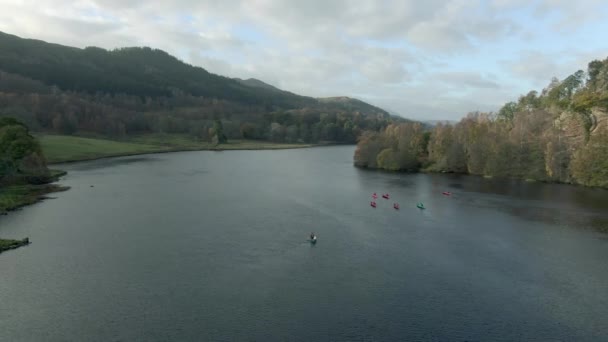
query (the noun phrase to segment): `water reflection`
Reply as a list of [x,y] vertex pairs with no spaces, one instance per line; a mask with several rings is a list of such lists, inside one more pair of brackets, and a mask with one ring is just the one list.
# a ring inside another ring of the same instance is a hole
[[[374,183],[378,191],[396,192],[397,189],[413,200],[430,201],[431,207],[443,206],[444,202],[437,202],[445,198],[472,207],[493,209],[529,221],[579,229],[592,229],[600,231],[608,231],[608,191],[571,185],[530,182],[512,179],[488,179],[476,176],[453,174],[415,174],[386,172],[362,169],[358,172],[360,183],[365,184]],[[450,191],[452,196],[442,196],[443,191]]]
[[58,164],[54,165],[54,168],[70,171],[70,170],[79,171],[86,171],[106,168],[137,163],[151,163],[158,162],[162,160],[161,158],[150,155],[144,155],[140,156],[126,157],[110,158],[106,158],[85,162],[72,163]]
[[[580,187],[493,180],[459,175],[390,173],[356,169],[352,165],[353,147],[334,147],[315,150],[228,152],[194,152],[104,160],[74,165],[62,182],[73,189],[57,194],[57,198],[2,218],[0,231],[4,237],[30,237],[35,244],[0,256],[0,303],[0,325],[3,329],[2,341],[61,341],[74,339],[107,341],[224,340],[347,341],[359,340],[514,341],[597,341],[608,335],[605,318],[608,314],[607,282],[608,234],[576,230],[608,226],[608,193]],[[379,198],[376,210],[368,206],[372,193],[390,192],[390,201]],[[314,247],[306,239],[312,230],[320,237]],[[392,202],[400,202],[401,210],[393,210]],[[415,208],[421,200],[428,210]]]

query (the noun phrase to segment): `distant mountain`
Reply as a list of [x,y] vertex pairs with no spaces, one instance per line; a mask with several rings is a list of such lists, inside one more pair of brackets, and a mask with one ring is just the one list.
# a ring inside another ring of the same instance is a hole
[[234,78],[234,81],[235,80],[241,84],[251,87],[257,88],[261,88],[280,92],[281,90],[275,87],[260,80],[253,78],[246,79],[246,80],[238,78]]
[[[368,129],[379,130],[397,118],[393,118],[383,109],[352,98],[340,97],[318,99],[281,90],[258,79],[233,79],[211,73],[202,68],[187,64],[161,50],[144,47],[131,47],[108,50],[96,47],[82,49],[28,39],[0,32],[0,102],[6,105],[0,109],[0,116],[16,116],[35,130],[49,130],[66,134],[85,132],[115,136],[146,132],[162,132],[189,133],[208,140],[208,134],[214,134],[217,120],[223,121],[228,138],[251,138],[281,141],[344,141],[353,142],[362,131]],[[16,97],[10,94],[23,94],[28,96]]]
[[388,112],[380,108],[367,103],[360,100],[344,96],[340,96],[338,97],[334,97],[318,98],[317,100],[321,103],[330,106],[334,108],[339,108],[343,110],[360,112],[365,113],[373,113],[387,116],[391,116]]
[[179,91],[196,96],[213,97],[248,104],[271,104],[277,107],[290,108],[315,105],[315,99],[286,92],[277,92],[265,87],[251,87],[229,78],[209,73],[205,69],[189,65],[161,50],[148,48],[131,47],[109,50],[93,47],[82,49],[47,43],[39,40],[25,39],[0,32],[0,69],[57,86],[63,90],[80,91],[92,93],[99,92],[114,94],[118,93],[148,97],[169,96]]

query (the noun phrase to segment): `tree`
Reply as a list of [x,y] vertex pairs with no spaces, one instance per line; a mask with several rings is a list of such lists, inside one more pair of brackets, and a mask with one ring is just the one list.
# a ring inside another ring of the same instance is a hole
[[13,182],[19,181],[19,179],[31,180],[40,179],[40,181],[48,179],[49,173],[40,146],[33,136],[29,134],[29,129],[14,118],[0,118],[0,183]]
[[591,186],[608,187],[608,132],[602,132],[602,133],[592,136],[585,146],[577,151],[572,162],[572,169],[573,175],[577,182],[584,185]]
[[399,152],[391,148],[386,148],[379,153],[377,157],[377,163],[378,167],[386,170],[397,171],[402,170],[402,166],[399,159]]
[[537,91],[530,91],[529,93],[524,96],[521,96],[518,101],[518,110],[521,111],[531,111],[535,109],[537,109],[541,106],[541,102]]
[[291,125],[286,128],[286,141],[290,143],[294,143],[298,141],[299,137],[299,129],[297,125]]
[[241,136],[245,139],[253,139],[257,138],[256,127],[254,124],[250,123],[242,123],[240,127]]
[[223,126],[221,120],[215,120],[214,122],[212,139],[214,139],[214,143],[217,144],[222,144],[227,142],[227,138],[225,134],[224,133]]
[[588,80],[587,82],[592,91],[597,89],[598,77],[600,75],[601,71],[604,67],[604,63],[603,62],[598,60],[594,60],[588,64]]
[[499,111],[497,115],[497,119],[501,121],[507,122],[511,122],[512,121],[517,110],[517,103],[511,101],[511,102],[506,103]]
[[270,127],[270,134],[269,136],[270,140],[277,142],[283,142],[285,139],[285,127],[277,122],[273,122]]
[[378,166],[377,162],[377,157],[383,149],[382,139],[380,133],[366,132],[360,137],[355,151],[354,160],[355,166],[364,167],[375,168]]

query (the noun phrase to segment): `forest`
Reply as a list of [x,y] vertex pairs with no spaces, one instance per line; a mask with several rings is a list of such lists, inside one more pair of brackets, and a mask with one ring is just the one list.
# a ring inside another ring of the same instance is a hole
[[298,95],[275,88],[258,80],[233,79],[209,73],[205,69],[184,63],[163,51],[146,47],[136,47],[107,50],[95,47],[81,49],[22,38],[0,32],[0,117],[14,117],[25,123],[32,131],[68,135],[91,135],[119,139],[129,135],[152,133],[172,133],[187,134],[203,141],[219,140],[217,130],[219,122],[227,139],[254,139],[294,143],[315,143],[321,141],[355,143],[358,136],[365,130],[379,131],[391,123],[406,122],[379,108],[355,99],[338,97],[320,99]]
[[505,177],[539,181],[571,183],[608,188],[608,59],[591,61],[586,72],[580,70],[562,80],[554,79],[541,92],[533,91],[519,97],[518,101],[508,102],[496,113],[470,113],[455,125],[439,124],[429,130],[418,123],[391,124],[380,132],[365,132],[359,139],[354,158],[355,166],[396,171],[417,171],[463,173],[491,177]]

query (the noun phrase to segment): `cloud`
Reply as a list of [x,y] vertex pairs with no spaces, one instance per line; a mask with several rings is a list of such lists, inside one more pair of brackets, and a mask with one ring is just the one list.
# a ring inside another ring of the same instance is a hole
[[359,97],[413,116],[420,110],[426,115],[458,117],[469,111],[501,104],[528,90],[530,86],[544,85],[554,76],[562,77],[577,70],[585,57],[601,58],[608,49],[608,43],[596,33],[608,28],[600,19],[605,17],[607,5],[600,1],[539,0],[532,2],[517,0],[360,0],[355,3],[347,0],[226,0],[222,1],[202,0],[49,0],[42,2],[31,0],[0,0],[0,30],[20,36],[80,47],[94,45],[109,48],[146,45],[164,50],[187,62],[226,76],[246,78],[255,77],[287,90],[313,96],[349,95]]
[[186,61],[193,65],[199,66],[203,66],[207,71],[225,76],[232,77],[239,77],[240,70],[236,70],[233,66],[223,60],[199,54],[193,51],[189,55]]
[[361,73],[370,80],[372,81],[384,83],[398,83],[404,81],[407,77],[407,71],[396,61],[388,61],[382,58],[378,58],[364,63],[360,69]]
[[569,49],[560,50],[553,52],[545,52],[534,50],[523,51],[517,58],[502,62],[503,66],[517,78],[530,81],[532,82],[533,87],[537,89],[548,85],[551,79],[555,77],[561,80],[572,74],[578,70],[586,70],[588,63],[595,59],[604,59],[608,57],[608,47],[601,49],[596,49],[588,51],[583,50],[579,51],[573,51]]
[[450,72],[440,73],[436,75],[437,78],[445,83],[454,87],[459,87],[468,86],[476,88],[497,89],[501,87],[496,81],[492,80],[487,76],[482,75],[476,72],[458,71],[460,72]]
[[605,20],[606,15],[608,15],[608,11],[605,0],[585,0],[581,1],[559,0],[541,0],[537,6],[534,13],[538,18],[545,18],[551,16],[555,17],[552,28],[562,33],[567,33],[577,26],[589,24],[599,20]]

